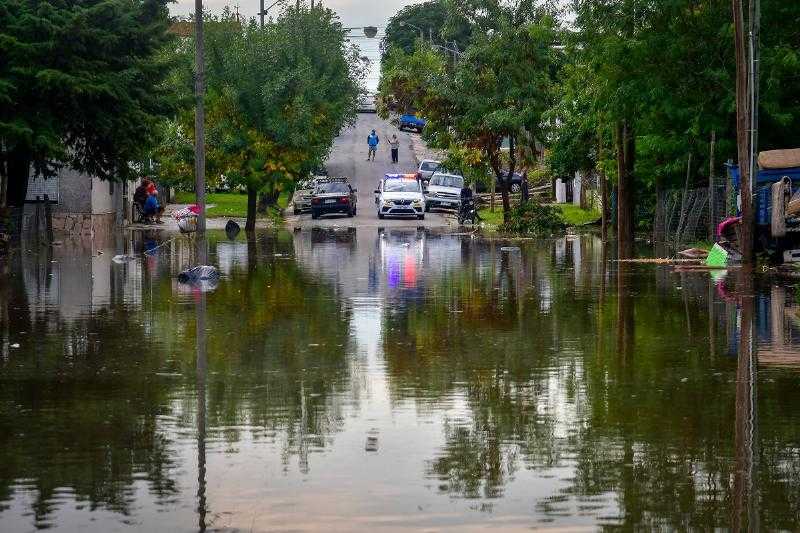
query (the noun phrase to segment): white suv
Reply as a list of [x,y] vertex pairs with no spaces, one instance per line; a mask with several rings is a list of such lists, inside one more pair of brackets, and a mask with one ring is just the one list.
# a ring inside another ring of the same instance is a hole
[[375,191],[375,199],[378,218],[382,219],[388,216],[415,216],[422,221],[425,216],[425,199],[421,185],[414,174],[386,174]]
[[427,209],[435,207],[454,209],[458,209],[460,205],[460,199],[461,191],[464,185],[464,178],[459,175],[435,172],[432,176],[428,185],[426,193],[426,205]]

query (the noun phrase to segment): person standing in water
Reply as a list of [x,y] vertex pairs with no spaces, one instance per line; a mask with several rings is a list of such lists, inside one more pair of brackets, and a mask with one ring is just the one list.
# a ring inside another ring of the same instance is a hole
[[395,134],[393,134],[391,140],[390,138],[389,143],[391,150],[391,155],[392,163],[398,163],[399,159],[399,146],[400,142]]
[[379,138],[374,129],[373,129],[367,139],[368,147],[368,154],[367,161],[374,161],[375,156],[378,144],[380,143]]

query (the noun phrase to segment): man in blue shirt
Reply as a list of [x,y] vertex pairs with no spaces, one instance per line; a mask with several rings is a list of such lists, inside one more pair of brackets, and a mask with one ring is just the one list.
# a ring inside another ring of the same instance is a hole
[[379,138],[374,129],[373,129],[367,139],[368,147],[368,154],[367,161],[374,161],[375,156],[377,147],[379,143]]

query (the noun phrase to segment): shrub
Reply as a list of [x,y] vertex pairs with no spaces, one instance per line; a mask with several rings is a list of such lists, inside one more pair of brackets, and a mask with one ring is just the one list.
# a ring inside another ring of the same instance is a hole
[[564,227],[564,222],[560,210],[556,207],[552,205],[544,205],[532,200],[514,207],[510,212],[509,222],[501,226],[502,231],[509,233],[522,234],[527,234],[548,235]]

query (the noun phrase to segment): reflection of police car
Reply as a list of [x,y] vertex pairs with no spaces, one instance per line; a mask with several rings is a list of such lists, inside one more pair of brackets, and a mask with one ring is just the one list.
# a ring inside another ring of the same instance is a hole
[[382,219],[388,216],[415,216],[422,221],[425,216],[425,199],[421,185],[414,174],[386,174],[375,191],[378,218]]
[[325,214],[332,213],[343,213],[350,217],[356,215],[357,209],[356,200],[356,190],[352,188],[348,182],[347,178],[341,177],[334,177],[330,178],[317,178],[316,185],[311,201],[312,218],[316,219]]

